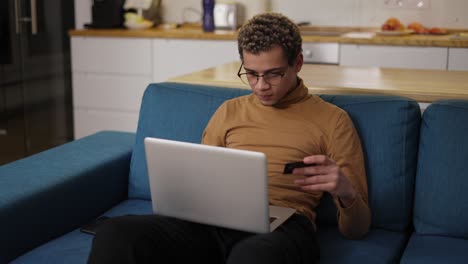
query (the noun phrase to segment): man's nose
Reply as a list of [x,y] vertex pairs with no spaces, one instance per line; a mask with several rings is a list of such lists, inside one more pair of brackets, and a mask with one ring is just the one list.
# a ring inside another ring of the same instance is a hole
[[264,76],[259,76],[258,79],[257,84],[256,82],[255,88],[261,90],[265,90],[269,88],[269,85],[265,80]]

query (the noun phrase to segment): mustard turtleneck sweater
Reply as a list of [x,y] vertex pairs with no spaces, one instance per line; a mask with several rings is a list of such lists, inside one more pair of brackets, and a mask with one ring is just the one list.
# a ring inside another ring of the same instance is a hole
[[291,91],[274,106],[264,106],[254,94],[243,96],[224,102],[217,110],[209,122],[203,134],[202,144],[262,152],[266,154],[268,162],[269,190],[269,204],[293,208],[315,222],[316,215],[315,210],[323,194],[322,192],[307,192],[299,189],[294,180],[303,176],[282,173],[286,163],[300,161],[307,156],[319,154],[327,155],[339,165],[342,171],[351,181],[357,193],[356,200],[349,206],[344,208],[336,197],[334,199],[338,209],[338,225],[342,234],[350,238],[359,238],[368,231],[370,224],[370,211],[368,205],[368,195],[364,161],[360,141],[352,122],[345,111],[324,101],[317,96],[308,94],[308,90],[299,78],[298,86]]

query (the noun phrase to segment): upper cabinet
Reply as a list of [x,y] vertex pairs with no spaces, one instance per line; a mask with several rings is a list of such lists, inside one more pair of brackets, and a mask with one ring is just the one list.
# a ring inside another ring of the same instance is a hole
[[396,68],[427,69],[447,70],[447,64],[448,48],[442,47],[413,47],[395,46],[373,45],[345,44],[341,44],[340,49],[340,65],[349,66],[370,66]]

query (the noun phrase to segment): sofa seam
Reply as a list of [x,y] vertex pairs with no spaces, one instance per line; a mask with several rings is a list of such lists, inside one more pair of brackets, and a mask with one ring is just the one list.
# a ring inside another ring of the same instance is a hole
[[[404,178],[399,180],[403,181],[402,182],[404,192],[404,196],[403,203],[405,210],[405,216],[406,214],[408,209],[405,203],[406,200],[407,202],[407,198],[408,198],[406,193],[407,189],[406,181],[405,181],[407,170],[407,152],[407,140],[408,126],[406,126],[406,128],[403,134],[403,162],[402,166]],[[409,119],[408,116],[409,112],[405,111],[407,113],[403,116],[405,117],[404,123],[407,124]],[[405,107],[409,107],[409,103],[407,103]],[[406,223],[406,218],[405,221]]]

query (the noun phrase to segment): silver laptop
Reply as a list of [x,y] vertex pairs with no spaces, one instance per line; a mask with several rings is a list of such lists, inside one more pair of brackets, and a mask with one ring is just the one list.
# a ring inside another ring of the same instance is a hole
[[153,211],[158,214],[200,223],[256,233],[266,233],[274,230],[290,217],[295,211],[294,209],[274,206],[269,206],[268,195],[267,159],[263,153],[197,144],[146,137],[144,141],[145,147]]

